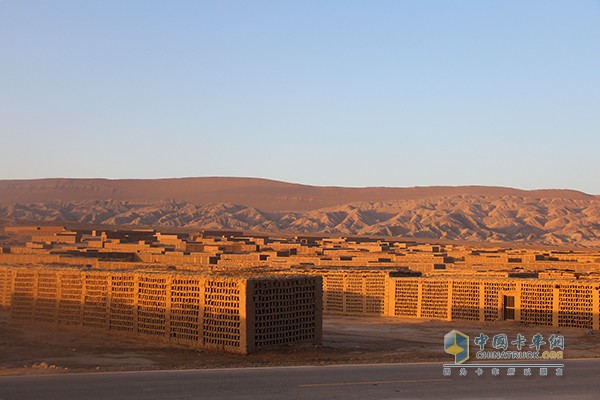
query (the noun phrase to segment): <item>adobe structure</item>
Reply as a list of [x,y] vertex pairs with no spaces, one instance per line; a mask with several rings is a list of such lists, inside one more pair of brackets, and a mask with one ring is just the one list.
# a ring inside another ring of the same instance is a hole
[[204,231],[193,234],[147,230],[81,230],[55,226],[6,227],[0,253],[0,306],[10,308],[14,321],[44,322],[170,341],[198,347],[245,353],[269,346],[307,341],[318,342],[321,337],[322,313],[448,320],[486,321],[512,320],[534,325],[600,330],[600,253],[594,250],[576,250],[517,248],[498,248],[351,237],[327,237],[305,236],[287,237],[251,236],[235,231]]
[[453,320],[477,321],[484,322],[510,320],[535,325],[559,327],[570,327],[600,330],[600,279],[548,279],[532,278],[530,274],[502,278],[470,277],[415,277],[405,273],[374,271],[321,270],[317,273],[323,277],[324,309],[325,314],[336,314]]
[[11,309],[11,318],[16,321],[54,324],[66,327],[96,330],[154,340],[176,343],[192,347],[213,349],[246,354],[262,348],[302,342],[317,343],[321,341],[322,329],[321,278],[317,276],[279,275],[245,277],[191,273],[99,271],[82,270],[74,267],[0,266],[0,306]]

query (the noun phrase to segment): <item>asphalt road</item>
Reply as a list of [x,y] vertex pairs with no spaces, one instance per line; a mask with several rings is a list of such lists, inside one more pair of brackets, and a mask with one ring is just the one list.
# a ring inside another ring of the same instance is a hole
[[70,374],[0,377],[0,400],[42,399],[46,400],[71,399],[151,400],[158,399],[309,399],[313,400],[326,399],[486,399],[600,399],[600,360],[566,360],[563,376],[556,376],[555,369],[550,368],[547,376],[539,376],[539,368],[532,368],[532,376],[525,376],[523,368],[517,368],[516,376],[506,376],[507,368],[500,369],[500,375],[492,376],[490,368],[484,368],[482,376],[477,376],[475,368],[469,368],[467,376],[461,376],[458,368],[452,370],[452,377],[444,376],[441,363],[264,368],[170,371]]

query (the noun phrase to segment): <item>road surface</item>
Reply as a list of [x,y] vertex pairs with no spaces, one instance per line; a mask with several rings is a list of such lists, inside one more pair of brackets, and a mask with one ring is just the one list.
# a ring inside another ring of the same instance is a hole
[[0,400],[42,399],[46,400],[79,399],[141,400],[188,399],[312,399],[438,399],[513,399],[517,398],[536,399],[600,399],[600,360],[566,360],[562,376],[556,376],[555,369],[549,369],[549,376],[540,376],[537,368],[532,368],[532,376],[524,376],[524,368],[517,369],[516,376],[506,376],[507,368],[501,369],[500,375],[492,376],[490,367],[483,369],[483,375],[477,376],[475,368],[469,368],[466,376],[461,376],[458,368],[452,369],[452,376],[444,376],[442,363],[291,367],[130,372],[68,374],[0,377]]

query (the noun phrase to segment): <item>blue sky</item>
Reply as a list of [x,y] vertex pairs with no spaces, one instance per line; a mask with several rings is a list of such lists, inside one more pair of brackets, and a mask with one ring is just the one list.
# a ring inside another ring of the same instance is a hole
[[600,194],[600,32],[600,1],[102,1],[0,0],[0,179],[58,177],[148,178],[194,176],[253,176],[317,185],[368,186],[496,185],[524,188],[569,188]]

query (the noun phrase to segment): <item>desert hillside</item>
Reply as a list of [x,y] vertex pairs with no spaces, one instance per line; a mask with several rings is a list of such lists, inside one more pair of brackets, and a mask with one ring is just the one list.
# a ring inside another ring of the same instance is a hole
[[600,247],[600,200],[595,196],[568,190],[548,190],[528,191],[498,187],[345,188],[307,186],[252,178],[190,178],[186,179],[144,180],[55,179],[23,181],[0,181],[0,219],[11,221],[34,220],[104,224],[251,230],[298,233],[324,233],[354,235],[374,235],[479,241],[525,242],[552,245],[567,245]]
[[174,200],[197,204],[236,203],[267,211],[309,211],[356,202],[371,202],[405,200],[419,200],[460,195],[507,196],[534,197],[548,199],[552,198],[578,200],[592,200],[594,196],[571,190],[547,190],[529,191],[500,187],[471,186],[453,187],[423,187],[401,188],[374,187],[360,188],[311,186],[254,178],[201,177],[203,178],[110,180],[106,179],[51,179],[29,180],[0,180],[0,205],[23,204],[39,202],[70,202],[86,200],[110,200],[130,202],[155,202],[165,200]]

